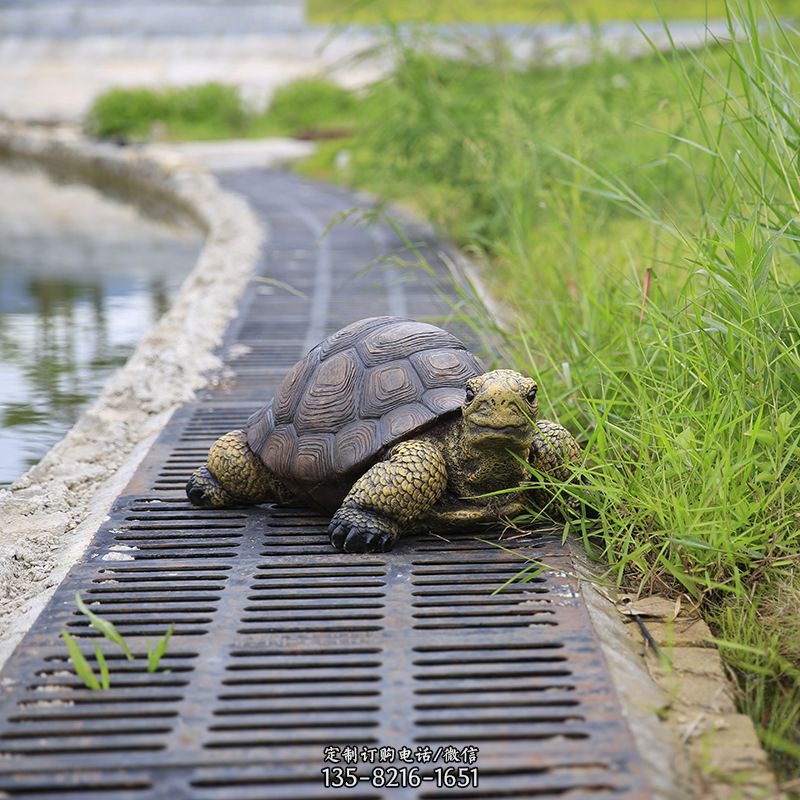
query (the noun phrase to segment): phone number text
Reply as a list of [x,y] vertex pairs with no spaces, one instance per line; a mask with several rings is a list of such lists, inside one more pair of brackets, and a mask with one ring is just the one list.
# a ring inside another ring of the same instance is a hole
[[416,788],[424,783],[433,785],[438,788],[476,788],[479,784],[478,767],[438,767],[423,775],[418,767],[376,767],[364,774],[359,775],[356,766],[338,767],[325,767],[321,771],[325,788],[351,788],[365,783],[375,788]]

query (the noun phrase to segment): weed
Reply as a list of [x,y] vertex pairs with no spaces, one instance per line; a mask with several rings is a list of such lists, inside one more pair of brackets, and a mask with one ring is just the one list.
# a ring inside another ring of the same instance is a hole
[[[99,680],[75,639],[65,629],[60,634],[66,644],[77,676],[82,679],[87,688],[94,690],[110,689],[110,674],[106,659],[98,643],[94,643],[95,660],[100,672]],[[127,660],[135,660],[127,642],[111,622],[93,613],[84,602],[78,593],[75,594],[75,602],[80,612],[86,616],[91,626],[97,630],[107,639],[121,648]],[[167,651],[169,641],[175,626],[171,626],[153,650],[147,641],[148,672],[155,672]]]
[[126,642],[122,636],[111,622],[94,614],[85,604],[77,592],[75,596],[75,601],[79,611],[85,615],[89,621],[92,627],[99,631],[105,638],[121,647],[125,655],[128,660],[133,660],[133,656]]
[[160,639],[155,648],[151,648],[150,643],[146,642],[148,662],[148,672],[151,673],[157,671],[160,662],[167,651],[169,641],[174,631],[174,626],[171,624],[164,636]]
[[83,680],[88,689],[97,690],[103,688],[108,688],[108,686],[101,686],[101,682],[97,678],[74,638],[64,629],[60,634],[66,643],[76,674]]

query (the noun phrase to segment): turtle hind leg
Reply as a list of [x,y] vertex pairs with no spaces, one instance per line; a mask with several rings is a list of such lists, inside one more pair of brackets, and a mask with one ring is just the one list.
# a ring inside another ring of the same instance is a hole
[[391,550],[399,537],[404,524],[413,522],[426,514],[442,496],[447,484],[446,462],[439,448],[428,440],[410,440],[399,444],[392,449],[388,459],[373,466],[356,481],[331,521],[328,529],[333,547],[348,552],[385,552]]
[[243,504],[224,489],[207,467],[203,466],[194,471],[186,485],[186,494],[192,505],[205,508],[220,508],[233,507]]
[[186,486],[187,497],[193,505],[209,508],[222,508],[273,502],[284,502],[292,498],[292,494],[278,478],[267,468],[250,448],[244,430],[234,430],[219,438],[210,448],[206,465],[195,470]]

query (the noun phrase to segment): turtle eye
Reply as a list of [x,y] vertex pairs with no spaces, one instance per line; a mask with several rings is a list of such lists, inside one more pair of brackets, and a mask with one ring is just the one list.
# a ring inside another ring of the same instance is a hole
[[538,390],[538,387],[534,387],[527,393],[526,398],[531,405],[535,402]]
[[467,387],[465,391],[465,395],[466,403],[469,403],[474,399],[475,395],[474,390],[469,387]]

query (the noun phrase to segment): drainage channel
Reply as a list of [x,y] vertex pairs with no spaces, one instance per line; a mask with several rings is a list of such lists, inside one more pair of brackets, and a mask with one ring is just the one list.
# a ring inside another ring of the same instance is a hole
[[[271,226],[257,276],[244,295],[221,349],[226,367],[199,400],[176,411],[87,550],[16,650],[0,677],[0,797],[235,800],[344,798],[368,800],[383,798],[641,798],[650,797],[604,661],[559,537],[533,535],[494,546],[499,534],[445,538],[429,535],[403,540],[391,554],[350,555],[333,552],[325,537],[327,518],[308,508],[267,506],[243,510],[200,510],[187,504],[182,486],[216,437],[241,424],[260,406],[308,345],[361,316],[401,313],[447,325],[447,280],[433,241],[417,242],[436,270],[424,280],[389,267],[367,268],[381,251],[402,254],[407,245],[390,230],[338,224],[319,242],[332,216],[359,204],[351,193],[273,171],[225,173],[226,186],[245,195]],[[74,674],[59,632],[69,630],[88,655],[99,636],[75,607],[75,592],[125,636],[136,656],[131,662],[105,641],[111,688],[93,692]],[[144,642],[155,643],[171,624],[175,634],[157,672],[148,673]],[[546,562],[548,570],[513,581],[533,560]]]

